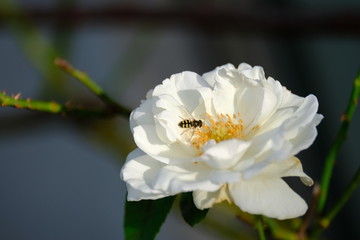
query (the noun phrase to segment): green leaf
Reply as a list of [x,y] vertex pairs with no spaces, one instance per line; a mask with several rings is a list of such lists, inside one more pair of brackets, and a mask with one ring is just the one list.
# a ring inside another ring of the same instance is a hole
[[171,208],[173,202],[176,196],[171,196],[157,200],[128,201],[126,201],[125,210],[125,219],[124,223],[125,239],[128,240],[153,240],[159,231],[161,226],[165,220],[167,215]]
[[190,226],[193,226],[198,223],[204,219],[209,209],[201,210],[196,207],[193,200],[192,193],[193,192],[188,192],[182,194],[180,202],[180,207],[183,218]]

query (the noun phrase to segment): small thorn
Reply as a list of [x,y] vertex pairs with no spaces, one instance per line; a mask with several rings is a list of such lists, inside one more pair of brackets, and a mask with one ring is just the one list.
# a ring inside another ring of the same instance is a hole
[[13,98],[16,100],[19,100],[21,96],[21,93],[16,94]]

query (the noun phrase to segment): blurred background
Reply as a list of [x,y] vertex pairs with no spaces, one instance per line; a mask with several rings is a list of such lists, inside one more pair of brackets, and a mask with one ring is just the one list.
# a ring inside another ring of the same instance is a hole
[[[274,77],[294,93],[303,96],[315,93],[320,103],[319,112],[325,116],[319,127],[319,135],[312,147],[299,155],[306,173],[319,182],[325,156],[339,126],[341,114],[345,109],[354,79],[360,67],[360,1],[356,0],[251,0],[198,1],[176,0],[131,1],[127,0],[0,0],[0,90],[10,94],[22,93],[21,97],[49,101],[54,100],[64,104],[68,102],[85,107],[102,107],[102,103],[79,83],[62,72],[53,65],[55,56],[65,58],[75,66],[86,72],[116,100],[130,109],[137,107],[147,91],[172,74],[188,70],[201,74],[226,63],[237,65],[242,62],[264,67],[266,75]],[[123,218],[126,189],[119,177],[119,172],[128,152],[135,148],[127,121],[124,117],[102,118],[75,118],[0,107],[0,239],[89,239],[123,239]],[[257,234],[253,229],[237,219],[228,206],[219,205],[212,209],[204,222],[191,229],[181,218],[177,207],[173,208],[157,239],[161,240],[204,239],[257,239]],[[360,133],[360,115],[358,110],[354,117],[348,138],[339,156],[332,181],[329,203],[333,203],[348,184],[359,165],[358,137]],[[360,239],[359,219],[360,191],[357,191],[325,234],[326,239]],[[309,203],[311,191],[296,179],[290,183]]]

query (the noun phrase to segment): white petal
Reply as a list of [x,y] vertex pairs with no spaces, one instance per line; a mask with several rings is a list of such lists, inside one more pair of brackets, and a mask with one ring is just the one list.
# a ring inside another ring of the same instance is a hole
[[180,131],[178,124],[181,120],[182,119],[178,116],[176,111],[170,110],[165,110],[161,112],[154,116],[155,120],[155,125],[156,131],[159,137],[164,143],[165,144],[171,144],[175,142],[179,137],[179,129]]
[[179,108],[183,105],[177,101],[173,96],[169,95],[162,95],[153,98],[154,105],[153,106],[154,117],[155,121],[155,125],[156,131],[160,139],[166,144],[172,144],[178,139],[180,134],[178,124],[182,119],[182,113]]
[[[205,116],[206,110],[205,105],[206,107],[205,101],[202,94],[206,95],[210,95],[211,94],[211,90],[207,88],[197,88],[199,89],[184,90],[178,91],[178,97],[180,100],[182,104],[182,106],[185,106],[190,113],[193,113],[197,108],[198,110],[197,111],[201,110],[202,116]],[[209,98],[209,97],[210,96],[206,97]],[[209,101],[210,103],[210,98]]]
[[227,63],[229,64],[227,64],[217,67],[213,70],[209,72],[203,74],[202,76],[205,81],[207,81],[210,86],[214,86],[215,84],[215,80],[217,73],[220,69],[232,70],[236,68],[231,64]]
[[151,158],[139,149],[135,149],[134,151],[130,153],[127,157],[126,162],[122,168],[120,173],[121,179],[127,183],[128,195],[128,201],[135,201],[143,199],[154,199],[161,198],[165,196],[169,196],[165,192],[157,190],[151,187],[151,183],[154,177],[157,175],[160,168],[164,166],[164,164]]
[[292,146],[290,142],[284,139],[281,129],[275,129],[255,137],[252,141],[251,145],[246,153],[244,157],[249,158],[253,158],[254,160],[253,164],[244,169],[241,169],[243,174],[243,179],[248,179],[252,178],[262,171],[266,167],[274,162],[279,162],[288,159],[291,155]]
[[209,168],[202,164],[191,163],[186,165],[167,165],[163,167],[157,175],[152,184],[152,188],[158,189],[162,191],[169,192],[173,195],[182,192],[187,192],[201,189],[207,191],[214,191],[218,189],[221,185],[211,181],[213,171]]
[[241,72],[245,70],[253,68],[252,67],[252,66],[246,63],[240,63],[237,69],[240,73]]
[[240,177],[240,173],[235,171],[219,170],[215,170],[209,167],[201,161],[195,161],[191,163],[175,165],[166,165],[161,169],[153,180],[152,184],[152,188],[157,189],[164,192],[168,192],[173,195],[182,192],[186,192],[198,190],[208,191],[212,192],[217,190],[221,186],[226,183],[239,181]]
[[214,204],[219,203],[226,200],[230,203],[231,201],[231,197],[229,193],[227,185],[223,185],[219,190],[212,192],[210,192],[199,190],[193,192],[193,197],[194,203],[197,208],[201,210],[212,207]]
[[220,191],[220,190],[212,192],[197,190],[198,191],[193,191],[193,197],[194,203],[197,208],[201,210],[208,208],[211,208],[215,202],[218,198]]
[[[212,89],[204,87],[200,87],[195,89],[190,89],[180,90],[175,94],[164,94],[159,96],[155,96],[155,101],[154,99],[155,104],[153,112],[156,114],[164,110],[170,110],[177,111],[181,108],[185,108],[187,112],[195,118],[201,118],[205,117],[207,110],[211,108],[211,101]],[[177,116],[182,116],[182,114],[178,112]]]
[[305,98],[303,97],[298,96],[285,88],[286,87],[282,87],[284,88],[283,94],[282,101],[280,108],[297,107],[301,105],[304,101]]
[[233,115],[235,112],[235,96],[236,90],[230,81],[221,77],[217,77],[216,79],[216,83],[214,87],[213,98],[213,104],[216,111],[216,113]]
[[[284,107],[283,106],[284,101],[284,97],[288,95],[290,92],[290,94],[295,96],[298,98],[303,99],[293,94],[291,94],[291,92],[284,87],[282,86],[280,82],[276,80],[271,77],[269,77],[261,83],[265,86],[264,87],[271,89],[273,93],[277,96],[280,102],[280,106]],[[294,101],[290,104],[294,105]],[[292,99],[293,101],[295,100],[293,99]]]
[[222,141],[214,145],[208,144],[204,145],[204,152],[201,157],[204,161],[208,165],[215,169],[228,169],[234,166],[241,158],[247,149],[250,145],[250,142],[248,142],[236,139],[232,139],[230,140]]
[[263,170],[259,176],[264,177],[300,177],[302,182],[307,186],[312,186],[313,184],[313,180],[307,175],[303,172],[302,164],[301,163],[299,159],[295,157],[292,157],[288,159],[283,161],[275,162],[269,165]]
[[272,90],[272,89],[256,87],[248,87],[243,90],[238,92],[235,99],[235,103],[237,107],[237,111],[235,112],[240,112],[245,125],[249,132],[256,125],[259,127],[268,119],[270,118],[272,114],[276,111],[279,102],[278,98]]
[[151,192],[153,193],[143,192],[134,188],[129,184],[127,184],[127,201],[131,201],[150,200],[155,200],[161,198],[163,198],[169,196],[169,195],[162,193],[156,193],[156,191]]
[[294,118],[294,113],[296,110],[296,108],[294,107],[286,107],[288,108],[277,109],[267,121],[261,125],[261,126],[256,133],[258,135],[260,135],[266,132],[273,130],[277,128],[283,128],[283,125],[287,120],[292,118],[293,116]]
[[280,220],[294,218],[304,215],[307,209],[307,203],[297,194],[280,178],[258,178],[233,184],[229,184],[229,190],[235,204],[244,211],[253,214],[260,214],[268,217],[280,219]]
[[278,98],[279,98],[273,90],[274,89],[266,88],[264,90],[264,94],[261,111],[260,112],[258,115],[258,122],[261,123],[269,118],[270,115],[275,111],[278,106],[280,101]]
[[149,99],[153,97],[153,89],[150,89],[146,94],[146,99]]
[[318,102],[315,96],[314,95],[310,95],[305,98],[303,103],[294,113],[294,117],[293,117],[286,122],[286,138],[288,139],[292,139],[296,137],[296,136],[299,132],[300,127],[305,126],[312,122],[314,120],[314,116],[315,116],[318,109]]
[[293,146],[292,153],[290,154],[295,155],[298,153],[302,150],[306,149],[311,146],[311,145],[314,141],[317,135],[317,131],[316,127],[322,118],[322,116],[318,114],[314,117],[318,119],[319,120],[314,119],[314,122],[305,127],[301,127],[298,134],[295,138],[291,140],[291,142]]
[[138,108],[131,112],[130,119],[130,128],[133,132],[133,128],[138,125],[145,124],[154,124],[154,120],[152,110],[153,100],[147,100],[143,102],[142,102]]
[[126,162],[121,170],[121,178],[128,184],[128,201],[135,201],[143,199],[155,199],[184,192],[199,190],[200,189],[206,191],[215,191],[221,187],[225,182],[237,182],[240,177],[239,172],[215,171],[203,164],[199,163],[194,163],[183,165],[166,165],[154,159],[143,153],[140,149],[136,149],[128,155]]
[[[179,103],[184,103],[191,108],[191,104],[195,104],[186,97],[195,94],[197,99],[199,99],[199,93],[198,89],[210,88],[209,84],[200,76],[193,72],[183,72],[181,73],[172,75],[169,79],[165,79],[161,84],[156,87],[153,92],[153,96],[169,95],[174,97]],[[196,105],[194,108],[198,105],[198,101]]]
[[[238,96],[249,90],[255,87],[260,83],[248,78],[247,78],[241,73],[235,69],[229,69],[221,68],[216,72],[215,77],[213,104],[217,113],[228,114],[238,113],[239,112],[245,116],[246,114],[243,110],[245,109],[242,107],[247,105],[244,102],[242,106],[238,106],[239,102]],[[252,101],[256,100],[258,96],[253,96]],[[262,95],[261,88],[256,88]]]
[[217,171],[212,171],[210,175],[209,173],[209,179],[214,183],[220,185],[227,183],[231,183],[238,182],[241,177],[241,173],[237,171],[225,170],[215,170]]
[[[265,80],[265,74],[263,68],[259,66],[255,66],[252,68],[243,68],[243,65],[242,68],[241,73],[245,75],[247,78],[259,80]],[[239,67],[240,69],[240,66]]]
[[298,152],[307,148],[312,144],[316,137],[317,133],[316,126],[319,124],[323,117],[322,115],[316,113],[318,109],[318,103],[316,97],[312,95],[307,96],[302,105],[298,108],[294,114],[294,116],[289,119],[284,123],[285,129],[285,138],[290,140],[294,146],[292,153],[294,155],[298,153]]
[[196,73],[188,71],[186,71],[181,73],[172,75],[170,79],[174,81],[176,85],[177,90],[181,91],[182,90],[191,89],[195,89],[205,87],[209,87],[209,85],[201,76]]
[[142,125],[134,128],[134,139],[136,144],[140,149],[148,154],[154,158],[165,163],[175,163],[179,162],[186,161],[186,159],[193,158],[192,154],[187,152],[182,148],[180,144],[175,144],[177,143],[167,145],[160,139],[153,125]]

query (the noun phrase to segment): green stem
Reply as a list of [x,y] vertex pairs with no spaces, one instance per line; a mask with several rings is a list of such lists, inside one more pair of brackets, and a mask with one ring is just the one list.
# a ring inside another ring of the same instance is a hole
[[294,240],[295,240],[299,239],[298,238],[296,233],[280,225],[278,221],[275,219],[270,218],[266,217],[262,217],[263,220],[266,225],[269,229],[274,239]]
[[330,224],[331,222],[348,201],[350,197],[353,193],[360,183],[360,167],[359,167],[351,182],[350,183],[347,187],[344,193],[335,205],[329,212],[327,215],[320,220],[320,224],[323,228],[327,228]]
[[256,223],[256,227],[258,231],[259,237],[260,240],[266,240],[265,234],[264,230],[263,223],[261,216],[258,216],[257,219]]
[[325,161],[325,164],[321,181],[321,189],[318,208],[319,213],[323,212],[327,198],[331,178],[337,155],[340,148],[345,141],[349,126],[358,103],[358,98],[360,91],[360,71],[354,81],[351,95],[345,112],[342,116],[341,121],[341,125],[328,155]]
[[92,92],[97,96],[114,112],[127,117],[130,115],[130,111],[115,101],[109,96],[108,96],[102,88],[98,85],[85,73],[77,69],[72,66],[66,61],[65,60],[60,58],[56,58],[55,61],[55,65],[56,65],[62,69],[62,70],[81,82],[84,85]]
[[251,226],[255,226],[256,224],[256,217],[253,215],[246,212],[244,212],[240,210],[239,211],[237,215],[237,218],[247,224]]
[[4,93],[0,93],[0,105],[3,107],[11,107],[31,110],[56,114],[67,114],[81,116],[108,116],[113,115],[111,112],[102,110],[92,110],[76,108],[70,107],[72,106],[62,105],[53,101],[41,101],[26,99],[21,99],[19,94],[12,96],[8,96]]

